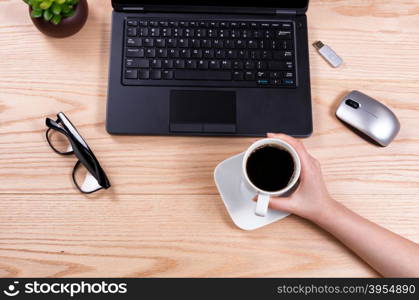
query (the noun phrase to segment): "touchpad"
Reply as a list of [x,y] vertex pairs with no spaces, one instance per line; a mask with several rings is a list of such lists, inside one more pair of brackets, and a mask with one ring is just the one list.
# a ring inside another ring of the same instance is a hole
[[202,91],[180,90],[172,90],[170,93],[170,131],[175,132],[195,132],[232,133],[236,132],[236,93],[232,91]]

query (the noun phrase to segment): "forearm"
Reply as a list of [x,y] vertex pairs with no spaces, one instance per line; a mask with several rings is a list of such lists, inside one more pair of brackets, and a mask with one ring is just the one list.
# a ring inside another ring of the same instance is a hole
[[329,202],[327,210],[318,217],[311,220],[333,235],[358,255],[378,272],[386,277],[419,277],[419,245],[385,229],[361,217],[336,201],[333,200]]

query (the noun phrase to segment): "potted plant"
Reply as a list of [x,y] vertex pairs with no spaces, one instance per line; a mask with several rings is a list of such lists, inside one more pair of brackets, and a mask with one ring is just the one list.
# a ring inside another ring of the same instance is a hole
[[39,31],[51,37],[63,38],[77,33],[84,25],[87,19],[88,13],[88,6],[86,0],[22,0],[29,5],[29,11],[32,21]]

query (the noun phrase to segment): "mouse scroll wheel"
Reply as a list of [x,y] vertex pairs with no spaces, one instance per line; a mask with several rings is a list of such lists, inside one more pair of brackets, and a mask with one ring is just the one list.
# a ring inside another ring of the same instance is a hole
[[353,100],[349,99],[348,98],[345,102],[347,105],[355,109],[358,109],[360,105],[359,104],[359,103]]

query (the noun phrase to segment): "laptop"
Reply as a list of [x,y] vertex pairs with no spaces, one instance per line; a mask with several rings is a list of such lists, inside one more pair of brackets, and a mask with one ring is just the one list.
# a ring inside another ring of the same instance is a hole
[[261,0],[250,3],[228,0],[169,0],[113,0],[111,47],[106,125],[107,131],[112,134],[165,135],[244,136],[264,136],[268,132],[280,132],[299,137],[308,137],[312,132],[312,119],[306,11],[309,0]]

